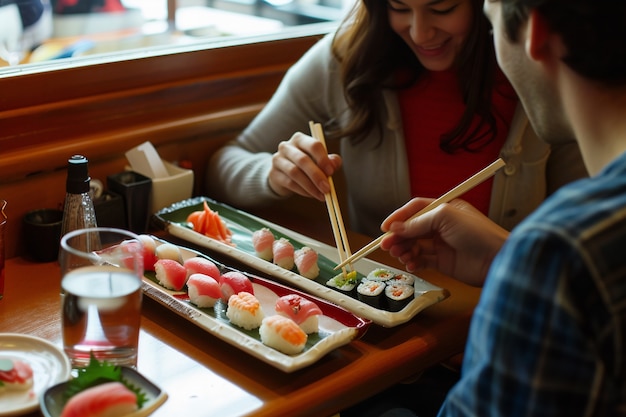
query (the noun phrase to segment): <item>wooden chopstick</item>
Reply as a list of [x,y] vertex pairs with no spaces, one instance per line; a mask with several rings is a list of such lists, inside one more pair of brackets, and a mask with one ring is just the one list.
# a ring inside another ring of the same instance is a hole
[[[351,252],[337,196],[336,191],[332,177],[329,176],[328,179],[330,187],[330,192],[325,195],[325,199],[335,240],[337,246],[340,262],[344,263],[341,267],[345,275],[348,272],[346,266],[352,269],[351,262],[343,262],[351,256]],[[310,121],[309,125],[312,137],[320,141],[324,146],[327,149],[323,131],[321,124]]]
[[[486,180],[495,174],[506,163],[500,158],[488,166],[458,185],[435,200],[418,212],[412,216],[408,220],[413,219],[433,209],[458,197]],[[386,232],[338,264],[334,269],[335,270],[343,267],[347,264],[351,264],[377,249],[384,238],[392,233]]]

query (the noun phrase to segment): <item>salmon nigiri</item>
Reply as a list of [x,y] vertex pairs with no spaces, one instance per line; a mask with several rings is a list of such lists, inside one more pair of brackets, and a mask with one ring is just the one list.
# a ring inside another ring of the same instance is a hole
[[138,408],[136,394],[119,382],[107,382],[87,389],[71,397],[64,407],[60,417],[112,417],[123,416],[135,412]]
[[275,238],[272,232],[267,228],[263,228],[253,232],[252,237],[252,242],[255,251],[258,257],[265,260],[270,261],[273,259],[273,245]]
[[294,247],[288,239],[284,238],[277,239],[273,243],[273,263],[279,266],[288,270],[292,269],[294,265]]
[[300,274],[301,275],[307,278],[312,279],[316,278],[319,274],[320,270],[318,264],[318,256],[317,252],[309,247],[305,246],[300,249],[294,252],[294,262]]
[[323,314],[317,304],[297,294],[289,294],[279,298],[276,302],[275,309],[277,313],[293,320],[307,334],[318,332],[318,316]]

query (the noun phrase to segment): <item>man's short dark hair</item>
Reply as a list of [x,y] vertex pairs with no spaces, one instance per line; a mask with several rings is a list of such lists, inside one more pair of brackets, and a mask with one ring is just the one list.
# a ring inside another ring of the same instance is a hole
[[530,10],[535,9],[545,18],[553,31],[561,35],[568,52],[563,61],[582,76],[611,85],[626,85],[626,0],[500,0],[502,5],[502,15],[507,36],[513,41],[517,41],[521,24],[527,20]]

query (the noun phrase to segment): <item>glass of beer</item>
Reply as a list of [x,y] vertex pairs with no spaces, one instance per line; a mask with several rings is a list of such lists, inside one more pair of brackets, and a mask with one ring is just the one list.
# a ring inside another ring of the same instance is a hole
[[59,256],[62,278],[62,328],[64,348],[74,367],[83,367],[87,365],[92,355],[99,360],[103,360],[116,365],[136,367],[140,324],[142,294],[141,289],[141,282],[143,275],[143,246],[137,235],[125,230],[110,228],[89,228],[70,232],[62,237]]

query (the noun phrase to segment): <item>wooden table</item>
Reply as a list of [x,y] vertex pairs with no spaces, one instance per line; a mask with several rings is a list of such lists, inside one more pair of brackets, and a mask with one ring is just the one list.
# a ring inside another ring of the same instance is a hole
[[[471,315],[480,291],[435,272],[428,271],[419,275],[433,284],[449,289],[451,297],[428,308],[404,325],[388,328],[372,325],[364,337],[334,351],[307,368],[287,374],[244,353],[202,330],[145,296],[139,348],[138,370],[168,393],[169,397],[166,403],[154,413],[154,417],[183,416],[187,417],[204,416],[329,416],[462,351]],[[57,262],[36,264],[16,256],[6,261],[5,297],[0,302],[0,332],[15,332],[41,337],[61,346],[60,301],[60,271]],[[369,257],[393,266],[400,265],[385,252],[377,251]],[[351,234],[351,243],[356,248],[369,241],[364,236]],[[326,243],[332,239],[328,234]],[[40,416],[38,412],[30,415]]]

